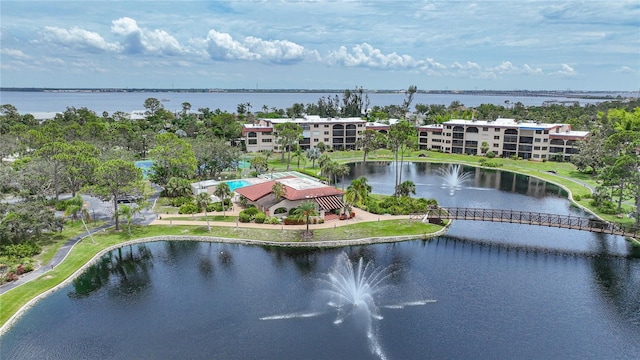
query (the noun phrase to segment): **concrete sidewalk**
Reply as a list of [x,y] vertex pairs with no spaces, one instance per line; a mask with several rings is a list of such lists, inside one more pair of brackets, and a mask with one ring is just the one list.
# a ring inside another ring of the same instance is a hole
[[[372,222],[388,220],[409,219],[410,215],[383,215],[373,214],[360,209],[354,209],[355,215],[353,218],[346,220],[330,220],[320,224],[309,224],[309,229],[324,229],[350,225],[363,222]],[[209,221],[211,226],[233,227],[246,228],[281,229],[288,230],[306,230],[306,224],[298,225],[269,224],[267,223],[243,223],[237,221],[239,211],[235,209],[226,213],[226,216],[237,220],[233,222]],[[198,218],[204,217],[204,213],[189,215],[163,215],[165,218],[170,217],[174,219],[168,220],[160,218],[151,222],[151,225],[183,225],[206,226],[207,221],[194,220]],[[222,216],[223,212],[215,212],[206,214],[209,216]]]

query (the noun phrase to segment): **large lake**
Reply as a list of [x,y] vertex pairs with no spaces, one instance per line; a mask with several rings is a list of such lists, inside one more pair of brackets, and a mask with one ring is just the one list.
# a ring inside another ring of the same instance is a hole
[[[296,103],[316,103],[322,97],[333,96],[337,93],[188,93],[166,92],[143,92],[121,93],[104,92],[100,93],[86,92],[30,92],[0,91],[0,104],[13,104],[21,114],[30,113],[62,112],[68,107],[72,106],[78,108],[85,107],[94,111],[100,116],[104,110],[111,114],[116,111],[123,111],[129,113],[135,110],[144,110],[144,101],[148,98],[155,98],[163,100],[162,104],[168,111],[181,111],[183,102],[190,102],[194,111],[200,108],[218,109],[233,113],[237,112],[237,105],[241,103],[250,103],[252,112],[261,111],[263,106],[285,109]],[[485,104],[505,105],[505,100],[511,104],[520,102],[526,105],[540,105],[546,100],[566,101],[578,101],[582,104],[602,102],[602,100],[573,99],[553,97],[537,97],[495,96],[451,94],[416,94],[413,103],[449,105],[453,101],[458,101],[467,106],[477,106]],[[371,106],[401,105],[405,98],[405,94],[374,93],[369,95]]]
[[[0,340],[2,359],[78,359],[82,358],[135,359],[183,358],[194,359],[581,359],[637,359],[640,352],[640,260],[624,257],[627,248],[624,239],[577,231],[522,225],[456,221],[446,235],[435,239],[327,250],[290,250],[198,242],[160,242],[129,246],[106,256],[72,284],[56,292],[34,306]],[[582,216],[582,212],[569,205],[562,190],[553,185],[499,171],[487,172],[466,168],[473,178],[451,196],[436,173],[440,165],[408,164],[402,178],[416,182],[419,196],[436,197],[442,205],[525,209]],[[355,262],[360,258],[391,274],[373,296],[381,319],[373,319],[371,329],[359,306],[341,314],[325,302],[326,277],[343,251]],[[393,186],[391,162],[354,166],[350,177],[367,174],[375,192],[383,192]]]

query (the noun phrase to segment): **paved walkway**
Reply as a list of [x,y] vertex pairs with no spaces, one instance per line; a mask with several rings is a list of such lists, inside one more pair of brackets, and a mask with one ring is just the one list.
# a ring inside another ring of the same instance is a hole
[[[374,214],[358,209],[354,209],[355,215],[353,218],[346,220],[335,220],[327,221],[321,224],[309,224],[309,229],[323,229],[349,225],[362,222],[370,222],[399,219],[409,219],[410,215],[382,215]],[[161,215],[160,218],[152,221],[150,225],[189,225],[206,226],[207,221],[194,220],[198,218],[204,217],[204,213],[189,215]],[[288,230],[305,230],[307,225],[282,225],[266,224],[233,222],[213,221],[209,221],[211,226],[275,229],[282,228]],[[226,216],[233,218],[237,218],[240,211],[236,206],[233,211],[227,211]],[[222,212],[207,213],[208,216],[223,216]],[[173,218],[170,220],[162,219],[162,217],[166,218],[168,217]]]
[[[18,280],[0,285],[0,295],[12,289],[37,278],[54,268],[63,261],[75,245],[83,239],[90,236],[85,233],[68,240],[63,246],[59,248],[50,261],[36,269],[21,276]],[[93,212],[95,219],[109,219],[107,223],[99,227],[90,230],[89,233],[93,234],[115,225],[110,216],[106,214],[107,208],[109,211],[112,204],[103,202],[95,198],[92,198],[85,195],[83,198],[89,205],[89,211]],[[149,208],[143,210],[133,222],[137,224],[149,225],[158,216],[152,211],[153,205]],[[158,186],[154,186],[157,192],[148,199],[154,205],[158,198],[161,190]]]

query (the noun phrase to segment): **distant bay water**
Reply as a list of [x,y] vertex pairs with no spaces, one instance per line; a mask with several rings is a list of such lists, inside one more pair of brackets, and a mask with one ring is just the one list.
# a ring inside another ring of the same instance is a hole
[[[218,92],[204,93],[172,92],[40,92],[0,91],[0,103],[14,105],[21,114],[29,114],[56,112],[62,112],[68,107],[80,108],[85,107],[101,115],[105,110],[110,114],[116,111],[130,112],[144,109],[144,101],[148,98],[158,98],[167,110],[180,111],[184,102],[190,103],[194,111],[200,108],[218,109],[233,113],[237,111],[237,105],[241,103],[250,103],[252,112],[262,111],[263,107],[285,109],[296,103],[316,103],[322,97],[338,95],[341,99],[341,93],[281,92]],[[556,97],[513,96],[497,95],[499,96],[462,94],[415,94],[413,105],[420,103],[425,104],[438,104],[447,106],[455,100],[466,106],[473,107],[483,104],[505,105],[520,102],[527,106],[540,106],[546,101],[577,101],[581,104],[601,102],[605,100]],[[406,96],[401,93],[369,93],[370,106],[401,105]]]

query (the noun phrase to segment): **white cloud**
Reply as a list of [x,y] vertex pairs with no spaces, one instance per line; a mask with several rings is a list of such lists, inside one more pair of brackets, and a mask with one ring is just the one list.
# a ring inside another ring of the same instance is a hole
[[258,60],[262,57],[258,54],[254,53],[245,46],[232,38],[230,34],[226,33],[222,33],[212,29],[207,35],[207,50],[212,59],[217,60]]
[[85,49],[90,51],[107,52],[117,52],[121,50],[119,43],[112,43],[108,42],[98,33],[82,29],[77,27],[73,27],[69,30],[56,27],[46,26],[41,33],[44,41],[54,43],[73,48]]
[[304,47],[287,40],[266,41],[255,37],[250,36],[245,39],[246,46],[253,52],[259,54],[264,58],[270,61],[278,63],[293,62],[301,61],[305,55],[305,51]]
[[385,54],[379,49],[377,49],[367,43],[354,46],[349,52],[346,47],[342,46],[336,51],[330,52],[326,59],[328,63],[342,65],[350,67],[368,67],[382,69],[414,69],[428,64],[424,61],[415,59],[408,55],[399,55],[394,52],[389,54]]
[[577,74],[577,73],[572,67],[567,64],[562,64],[561,67],[561,69],[557,71],[552,73],[552,75],[572,76],[578,75]]
[[27,60],[31,58],[31,56],[26,55],[24,52],[18,49],[13,49],[3,48],[5,49],[0,49],[0,54],[7,56],[8,56],[14,59]]
[[113,21],[111,29],[112,33],[125,37],[124,47],[125,52],[134,54],[139,53],[147,53],[169,55],[177,55],[186,51],[183,48],[177,40],[177,39],[164,30],[157,29],[151,30],[140,28],[135,20],[127,17],[124,17]]
[[635,69],[628,66],[622,66],[613,72],[625,74],[640,75],[640,68],[635,68]]
[[206,45],[206,50],[210,57],[215,60],[255,60],[281,64],[296,63],[308,59],[314,59],[318,57],[317,51],[307,51],[303,46],[287,40],[264,40],[260,38],[252,36],[247,37],[242,41],[235,40],[230,34],[217,31],[213,29],[208,32],[206,41],[192,40],[193,44]]

